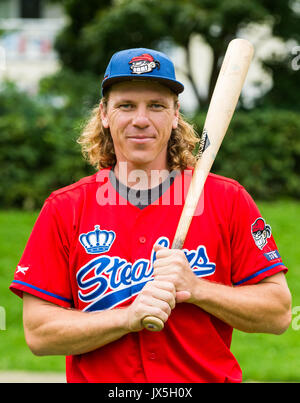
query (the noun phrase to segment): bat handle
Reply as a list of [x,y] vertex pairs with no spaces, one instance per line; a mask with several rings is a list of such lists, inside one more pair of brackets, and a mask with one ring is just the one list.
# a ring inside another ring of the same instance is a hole
[[160,331],[164,328],[164,324],[162,320],[153,316],[146,316],[143,320],[142,322],[144,327],[145,328],[150,331]]

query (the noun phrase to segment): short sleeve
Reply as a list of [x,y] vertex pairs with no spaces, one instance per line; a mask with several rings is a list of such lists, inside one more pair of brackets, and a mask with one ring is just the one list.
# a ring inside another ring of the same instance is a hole
[[47,199],[34,226],[20,261],[15,271],[14,278],[10,286],[10,290],[22,298],[24,292],[28,293],[48,301],[64,307],[72,307],[72,295],[70,281],[68,262],[69,243],[67,234],[64,229],[64,225],[61,214],[58,213],[58,209],[53,204],[53,200]]
[[280,255],[272,234],[272,229],[270,223],[266,222],[252,198],[244,188],[240,185],[233,208],[230,227],[231,235],[231,251],[232,273],[232,284],[237,285],[254,284],[265,278],[282,271],[286,274],[287,270]]

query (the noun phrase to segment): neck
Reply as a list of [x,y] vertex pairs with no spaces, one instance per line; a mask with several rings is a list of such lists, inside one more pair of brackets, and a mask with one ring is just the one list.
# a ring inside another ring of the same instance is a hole
[[135,166],[129,162],[117,162],[117,163],[114,169],[114,173],[119,181],[128,187],[133,187],[140,190],[153,188],[157,186],[161,183],[168,177],[169,173],[167,166],[160,167],[160,168],[152,166],[143,167]]

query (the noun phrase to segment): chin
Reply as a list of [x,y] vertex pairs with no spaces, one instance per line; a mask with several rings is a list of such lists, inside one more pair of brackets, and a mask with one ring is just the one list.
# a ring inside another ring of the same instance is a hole
[[153,161],[151,160],[147,160],[144,158],[139,159],[129,160],[129,161],[132,165],[137,167],[137,169],[145,167],[147,165]]
[[155,158],[151,158],[153,157],[149,156],[149,153],[144,153],[146,154],[141,154],[132,156],[128,156],[127,161],[134,165],[139,166],[141,166],[153,162]]

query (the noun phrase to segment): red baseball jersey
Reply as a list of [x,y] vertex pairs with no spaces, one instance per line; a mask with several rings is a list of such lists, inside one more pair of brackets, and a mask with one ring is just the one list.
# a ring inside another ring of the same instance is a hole
[[[110,169],[105,169],[74,184],[54,192],[46,201],[36,222],[10,287],[20,297],[23,291],[64,307],[71,307],[84,311],[100,311],[119,308],[129,305],[148,281],[153,280],[153,245],[157,242],[165,246],[171,245],[180,216],[193,170],[187,170],[175,177],[172,183],[145,208],[139,208],[112,183]],[[193,304],[180,303],[175,306],[162,332],[151,332],[145,330],[128,334],[113,342],[90,353],[66,357],[67,382],[240,382],[242,378],[240,366],[230,350],[232,331],[231,327]],[[271,233],[271,227],[262,217],[255,203],[243,187],[235,181],[209,173],[183,248],[194,274],[207,280],[228,285],[242,286],[246,284],[254,284],[280,271],[288,271],[282,261]]]

